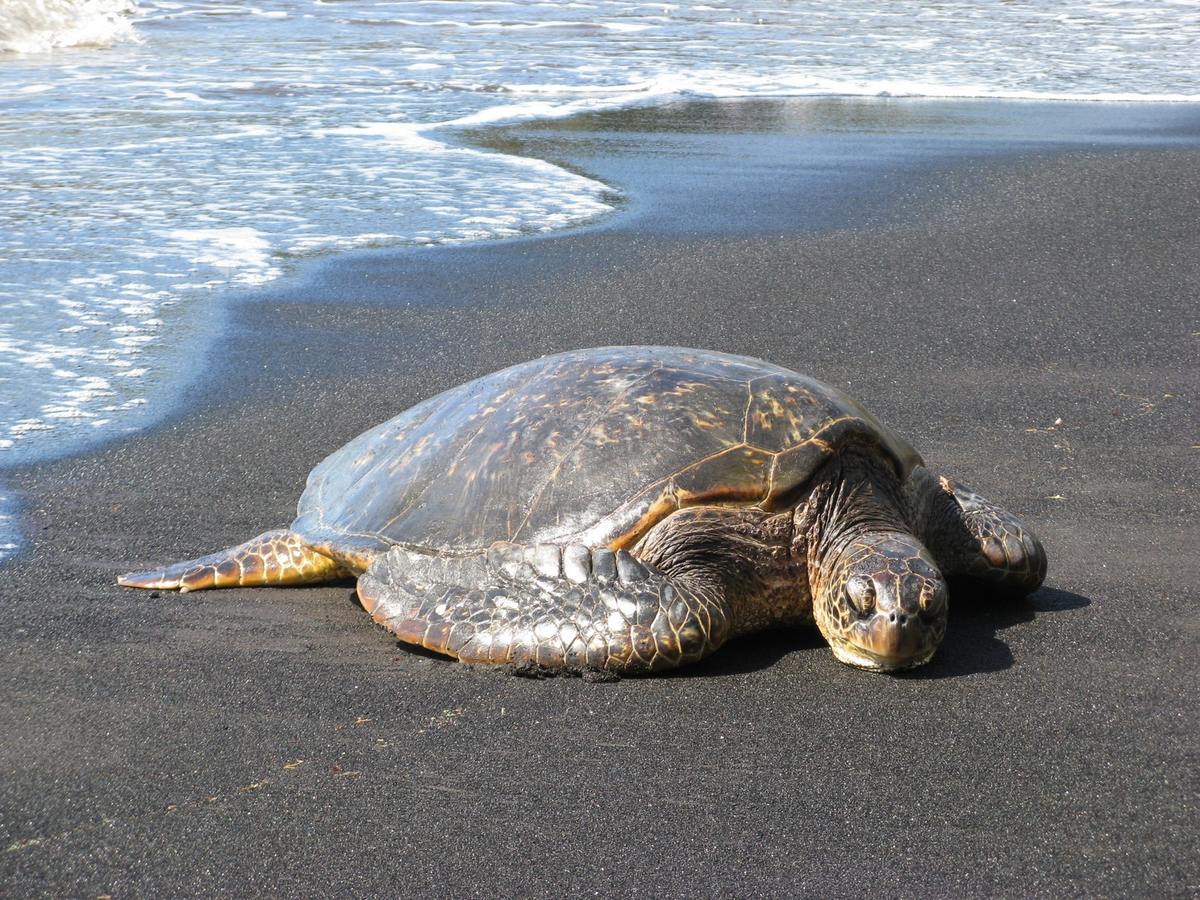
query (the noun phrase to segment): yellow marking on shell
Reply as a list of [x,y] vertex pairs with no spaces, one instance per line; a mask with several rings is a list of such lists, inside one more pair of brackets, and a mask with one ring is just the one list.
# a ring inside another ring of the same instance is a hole
[[595,446],[602,446],[620,443],[621,439],[619,432],[616,436],[611,435],[607,426],[602,424],[591,430],[592,444]]
[[821,435],[845,422],[851,421],[855,421],[858,417],[850,415],[845,415],[832,420],[824,425],[803,443],[812,443],[828,451],[832,452],[832,446],[822,439]]
[[752,411],[755,401],[753,382],[751,381],[745,385],[746,393],[746,403],[743,415],[743,430],[742,437],[743,443],[748,443],[751,430],[751,419]]
[[678,381],[668,390],[664,390],[663,394],[667,396],[682,397],[697,393],[702,388],[706,386],[704,382],[686,381]]
[[[733,493],[722,496],[709,489],[692,491],[680,485],[680,481],[693,470],[740,451],[743,456],[741,461],[761,470],[772,465],[772,455],[758,449],[740,444],[709,455],[687,467],[665,482],[658,482],[632,498],[609,518],[576,536],[584,544],[603,543],[613,550],[626,549],[637,544],[651,528],[672,512],[690,506],[703,505],[739,508],[762,505],[770,498],[766,490],[769,479],[761,476],[762,495],[758,495],[756,482],[746,482],[756,485],[756,492],[751,495]],[[642,503],[646,508],[627,526],[620,525],[623,515],[632,515]],[[611,537],[610,528],[621,526],[621,532]]]
[[681,504],[676,486],[672,480],[664,489],[662,493],[647,509],[634,525],[623,534],[611,541],[608,546],[613,550],[626,549],[634,545],[656,524],[672,512],[680,508]]
[[761,411],[756,411],[752,416],[760,430],[772,430],[773,426],[773,422],[772,417],[765,412]]

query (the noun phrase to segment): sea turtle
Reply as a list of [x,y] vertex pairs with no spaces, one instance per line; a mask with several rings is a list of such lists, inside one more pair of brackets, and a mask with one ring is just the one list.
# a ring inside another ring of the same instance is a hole
[[157,571],[123,576],[120,584],[181,591],[238,585],[299,584],[357,575],[360,601],[373,617],[405,641],[467,661],[630,673],[662,670],[698,660],[736,636],[770,626],[815,621],[839,660],[869,670],[892,671],[920,665],[931,658],[947,627],[947,575],[973,576],[1024,594],[1039,587],[1047,561],[1038,539],[1012,515],[959,483],[929,473],[915,450],[850,397],[811,378],[753,358],[671,347],[609,347],[559,354],[508,368],[437,395],[352,440],[313,469],[290,529],[268,532],[239,546]]

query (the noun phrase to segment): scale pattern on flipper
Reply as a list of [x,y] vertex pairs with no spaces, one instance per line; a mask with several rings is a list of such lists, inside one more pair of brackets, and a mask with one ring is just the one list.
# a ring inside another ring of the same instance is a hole
[[936,476],[921,467],[913,472],[916,517],[923,526],[924,538],[944,573],[981,579],[1024,593],[1035,591],[1046,577],[1047,556],[1038,537],[1014,515],[965,485],[944,476]]
[[118,583],[127,586],[160,589],[178,589],[181,593],[215,587],[270,585],[294,585],[321,582],[354,574],[334,559],[317,551],[299,536],[285,529],[277,529],[262,534],[240,545],[195,559],[147,572],[130,573],[119,578]]
[[456,657],[465,662],[526,663],[580,670],[604,669],[632,674],[672,668],[704,657],[722,644],[729,630],[729,614],[719,590],[701,583],[673,580],[622,551],[574,545],[497,543],[484,553],[461,556],[434,555],[397,546],[372,564],[359,581],[359,597],[374,619],[407,642]]
[[953,496],[962,511],[964,525],[978,543],[979,550],[967,569],[968,574],[1027,591],[1035,590],[1044,580],[1047,566],[1046,555],[1039,540],[1013,515],[965,486],[943,476],[940,480],[945,491]]

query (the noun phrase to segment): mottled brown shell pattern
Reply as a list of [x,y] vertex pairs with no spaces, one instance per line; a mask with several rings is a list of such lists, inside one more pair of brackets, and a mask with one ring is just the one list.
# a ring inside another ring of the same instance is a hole
[[878,444],[904,478],[921,460],[914,449],[847,395],[805,376],[751,358],[665,347],[622,347],[570,352],[515,366],[442,393],[359,436],[320,464],[311,475],[292,530],[318,549],[368,557],[398,543],[434,551],[474,552],[498,541],[628,547],[675,509],[701,504],[783,509],[794,503],[813,473],[851,439]]

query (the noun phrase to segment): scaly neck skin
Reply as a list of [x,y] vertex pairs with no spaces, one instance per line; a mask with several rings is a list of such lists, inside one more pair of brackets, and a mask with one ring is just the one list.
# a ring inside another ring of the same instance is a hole
[[871,533],[908,533],[902,487],[894,470],[878,453],[869,448],[848,448],[819,475],[807,504],[797,512],[797,535],[807,535],[808,546],[807,554],[815,591],[821,574],[830,570],[833,562],[856,540]]
[[720,593],[728,602],[731,637],[778,625],[796,624],[811,621],[811,607],[807,581],[807,560],[794,554],[793,521],[791,512],[773,514],[752,508],[698,507],[680,510],[656,525],[636,547],[635,555],[675,579],[683,579]]

